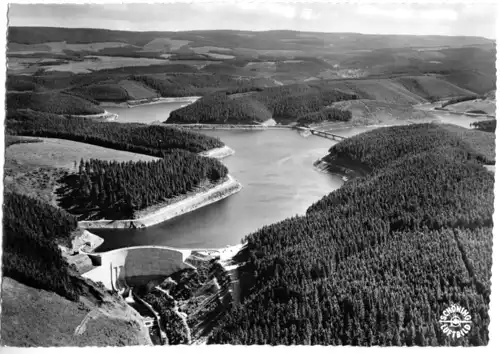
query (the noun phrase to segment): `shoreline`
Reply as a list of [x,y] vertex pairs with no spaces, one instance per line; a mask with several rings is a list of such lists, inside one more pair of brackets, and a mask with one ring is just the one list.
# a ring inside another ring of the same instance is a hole
[[104,220],[78,221],[78,227],[85,229],[136,228],[143,228],[155,225],[171,219],[175,217],[189,212],[224,199],[238,192],[242,189],[242,185],[238,181],[228,174],[225,181],[212,188],[207,191],[187,197],[175,203],[163,207],[140,218],[135,219],[117,220]]
[[112,113],[105,110],[103,113],[96,114],[90,115],[67,115],[71,118],[83,118],[101,120],[101,119],[105,121],[113,121],[117,120],[118,116],[118,114]]
[[233,124],[235,125],[223,124],[200,124],[196,123],[190,124],[165,123],[161,123],[161,125],[165,125],[187,129],[198,130],[261,130],[284,129],[292,129],[292,126],[284,125],[280,126],[280,125],[273,126],[257,125],[241,125]]
[[225,158],[226,157],[231,156],[235,154],[235,151],[231,148],[226,145],[222,146],[224,147],[216,148],[212,149],[201,152],[198,154],[201,156],[213,158],[221,160]]
[[101,102],[99,106],[104,107],[111,107],[132,108],[149,105],[168,103],[186,103],[186,105],[191,104],[197,101],[202,96],[187,96],[183,97],[163,97],[151,99],[135,100],[130,100],[123,102]]

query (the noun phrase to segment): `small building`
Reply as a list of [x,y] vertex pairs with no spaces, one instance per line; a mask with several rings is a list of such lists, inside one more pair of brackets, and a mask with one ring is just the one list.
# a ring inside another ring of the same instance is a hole
[[144,325],[149,328],[153,326],[155,321],[155,319],[151,317],[144,317],[143,320]]

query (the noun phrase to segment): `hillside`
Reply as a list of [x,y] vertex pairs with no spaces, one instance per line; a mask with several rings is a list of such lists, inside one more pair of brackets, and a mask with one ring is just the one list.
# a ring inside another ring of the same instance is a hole
[[67,118],[57,115],[26,111],[10,113],[6,118],[6,131],[13,135],[24,135],[71,140],[104,147],[119,150],[160,157],[171,150],[180,149],[197,153],[207,150],[224,146],[223,142],[218,139],[189,131],[171,127],[139,124],[124,124],[113,122],[98,122],[84,118]]
[[28,109],[39,112],[58,114],[76,115],[95,114],[103,113],[104,110],[87,100],[75,96],[62,93],[33,93],[28,92],[24,93],[8,93],[6,99],[6,103],[8,111],[13,111],[21,109]]
[[[344,185],[313,203],[304,214],[262,227],[243,238],[243,250],[229,261],[228,252],[193,252],[185,261],[198,267],[172,274],[157,287],[151,282],[134,293],[145,297],[159,314],[169,344],[194,343],[200,339],[212,344],[407,346],[481,346],[489,344],[489,308],[491,280],[496,120],[477,121],[468,129],[446,124],[402,124],[427,122],[437,116],[433,109],[494,114],[496,85],[496,41],[480,37],[385,35],[283,31],[235,31],[231,30],[158,32],[42,27],[8,27],[7,42],[5,191],[3,208],[2,299],[1,344],[27,346],[151,345],[151,339],[140,315],[116,292],[82,277],[81,273],[95,267],[85,252],[73,252],[85,243],[77,222],[90,219],[87,225],[128,226],[129,222],[108,223],[108,219],[124,220],[145,217],[177,202],[181,213],[228,195],[215,188],[224,181],[235,182],[225,165],[210,155],[214,152],[233,152],[219,139],[194,132],[182,124],[244,125],[295,125],[335,131],[355,126],[388,125],[341,141],[331,147],[327,155],[313,163],[317,168],[336,175],[333,186],[343,176]],[[466,307],[472,315],[472,330],[467,336],[453,340],[441,331],[440,315],[452,302]],[[121,114],[164,116],[162,125],[100,121],[79,116],[103,113],[105,104]],[[271,143],[280,168],[309,168],[320,148],[292,156]],[[286,190],[298,205],[310,191],[322,194],[313,180],[310,186]],[[139,108],[138,105],[176,101],[180,108],[171,112],[167,120],[161,104]],[[120,242],[140,242],[132,238],[148,230],[130,230]],[[200,241],[179,229],[186,243],[196,248]],[[462,118],[443,110],[449,120]],[[131,221],[130,228],[149,226]],[[463,117],[466,123],[482,118]],[[350,137],[360,129],[346,130]]]
[[[493,41],[484,38],[459,36],[454,37],[440,36],[365,35],[354,33],[329,33],[285,31],[267,31],[259,32],[228,30],[194,31],[182,32],[137,32],[82,28],[34,27],[10,27],[8,31],[8,42],[28,45],[41,44],[49,42],[65,42],[69,44],[83,44],[113,42],[123,43],[146,48],[150,51],[156,50],[180,48],[188,43],[193,48],[215,44],[221,47],[227,47],[231,48],[238,45],[244,48],[269,49],[282,49],[293,46],[308,46],[326,43],[339,46],[343,50],[386,48],[401,48],[408,47],[408,42],[414,47],[440,47],[447,45],[491,44]],[[345,40],[346,36],[350,40]]]
[[[229,92],[205,96],[193,104],[173,111],[166,123],[211,123],[236,124],[240,123],[249,124],[261,122],[271,118],[280,121],[289,122],[309,114],[319,114],[323,110],[329,107],[348,107],[344,102],[350,102],[349,106],[358,106],[356,118],[373,118],[373,109],[368,108],[366,102],[374,102],[376,111],[378,106],[392,115],[397,115],[403,110],[406,119],[417,119],[426,115],[413,109],[412,105],[444,98],[474,94],[435,77],[415,77],[409,76],[392,79],[323,80],[304,83],[257,89],[253,91],[250,89],[245,93],[230,94]],[[357,99],[364,99],[360,102],[363,112],[359,114],[359,104],[355,104]],[[337,120],[342,121],[351,120],[342,118]],[[394,114],[390,113],[392,107]]]
[[480,94],[495,89],[495,42],[483,37],[365,35],[354,33],[317,33],[286,31],[265,31],[261,32],[237,31],[143,32],[116,31],[96,29],[81,29],[25,27],[9,27],[8,44],[9,74],[44,74],[56,75],[76,72],[94,75],[101,72],[129,74],[208,73],[217,77],[227,75],[237,78],[264,78],[285,84],[322,79],[337,79],[399,75],[421,75],[432,74],[458,86]]
[[[363,176],[348,182],[310,207],[305,216],[295,217],[264,227],[246,237],[247,246],[235,259],[243,265],[239,266],[242,304],[233,308],[221,321],[209,339],[209,343],[228,344],[279,344],[387,346],[392,345],[422,346],[449,345],[479,346],[488,344],[488,311],[492,255],[493,175],[477,162],[485,159],[456,135],[432,124],[378,129],[344,141],[332,147],[330,154],[334,159],[344,158],[365,166]],[[439,317],[450,302],[460,304],[475,314],[470,335],[452,341],[440,330]]]
[[3,277],[2,282],[2,327],[1,331],[2,345],[20,347],[62,347],[75,346],[79,347],[96,346],[119,346],[152,345],[149,335],[142,324],[142,318],[122,298],[106,295],[105,304],[101,306],[94,305],[85,298],[81,298],[79,303],[70,301],[54,293],[27,286],[8,277]]
[[74,344],[79,346],[103,344],[116,345],[151,344],[150,340],[137,313],[126,305],[124,301],[93,283],[80,277],[74,268],[67,263],[58,245],[70,245],[76,228],[76,219],[62,210],[35,199],[13,193],[7,193],[4,198],[3,214],[4,229],[2,273],[2,344],[26,346],[58,346]]
[[426,111],[416,109],[412,106],[403,104],[391,103],[373,100],[363,99],[358,100],[348,100],[334,103],[331,106],[335,108],[351,112],[352,116],[351,122],[354,124],[366,125],[375,124],[390,124],[396,121],[400,121],[413,120],[417,121],[420,119],[429,118],[433,117],[432,114]]
[[220,123],[233,124],[242,122],[248,124],[259,123],[271,118],[278,121],[287,120],[294,120],[306,114],[319,111],[335,102],[350,99],[357,99],[356,95],[325,87],[308,84],[296,84],[276,87],[258,89],[254,91],[233,94],[221,93],[204,97],[193,104],[171,112],[170,116],[166,123]]
[[447,110],[458,112],[475,113],[481,113],[491,115],[496,115],[496,104],[494,96],[493,99],[483,98],[485,99],[479,98],[473,99],[451,104],[445,106]]

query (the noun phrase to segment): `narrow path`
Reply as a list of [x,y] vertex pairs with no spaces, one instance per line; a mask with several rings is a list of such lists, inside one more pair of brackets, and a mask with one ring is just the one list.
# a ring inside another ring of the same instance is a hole
[[74,335],[79,335],[83,334],[86,330],[86,326],[88,321],[92,319],[94,319],[98,317],[98,311],[94,309],[95,310],[92,310],[84,317],[79,325],[75,328]]
[[453,231],[454,238],[458,249],[461,254],[464,265],[468,272],[470,278],[474,285],[476,292],[480,295],[484,297],[481,284],[480,283],[477,279],[475,275],[473,267],[466,254],[465,248],[463,244],[460,240],[458,236],[458,231],[454,230]]

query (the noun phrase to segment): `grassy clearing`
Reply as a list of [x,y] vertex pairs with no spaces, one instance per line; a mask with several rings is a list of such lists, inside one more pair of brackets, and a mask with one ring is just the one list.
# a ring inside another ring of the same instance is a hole
[[[2,281],[2,322],[1,331],[2,345],[27,347],[36,346],[110,346],[141,345],[150,344],[143,330],[139,325],[137,316],[133,316],[131,309],[123,308],[124,309],[115,308],[113,312],[107,309],[99,308],[84,299],[79,303],[70,301],[56,294],[26,286],[10,278],[4,277]],[[75,335],[75,330],[79,328],[79,335]]]
[[332,107],[351,111],[353,116],[352,123],[363,122],[370,124],[385,124],[389,121],[398,120],[418,120],[432,117],[431,113],[421,110],[414,109],[412,106],[389,103],[371,100],[355,100],[351,101],[343,101],[334,103]]
[[469,112],[475,110],[480,110],[486,112],[486,114],[494,115],[496,112],[496,101],[487,99],[485,100],[478,99],[474,100],[466,101],[446,106],[446,109],[453,111],[460,112]]
[[156,38],[148,43],[143,47],[143,51],[164,51],[169,52],[167,51],[177,50],[186,45],[192,41],[186,40],[176,40],[168,38]]
[[66,64],[46,66],[46,71],[67,71],[75,73],[88,73],[92,71],[134,66],[143,66],[167,64],[168,60],[149,58],[114,57],[110,56],[91,56],[93,57],[83,60],[85,61],[71,62]]
[[42,140],[38,138],[28,137],[23,137],[7,135],[5,137],[5,143],[6,147],[17,144],[31,143],[42,142]]
[[123,80],[118,83],[122,88],[126,90],[129,96],[134,100],[146,99],[155,98],[159,95],[152,89],[147,87],[141,83],[136,81],[128,80]]
[[36,167],[17,164],[15,160],[6,158],[4,170],[4,187],[6,192],[12,192],[21,194],[41,200],[53,206],[58,206],[55,190],[59,187],[59,180],[67,174],[67,170],[48,167]]
[[55,192],[60,186],[59,181],[70,172],[75,172],[80,160],[94,158],[104,160],[129,161],[150,161],[158,158],[145,155],[115,150],[67,140],[44,138],[16,137],[23,140],[41,140],[41,142],[15,144],[8,147],[5,152],[4,185],[6,190],[18,193],[42,200],[54,206],[58,206],[57,198]]
[[9,147],[6,151],[6,158],[14,160],[20,165],[36,167],[63,168],[74,172],[82,157],[84,160],[92,158],[103,160],[113,160],[121,162],[130,161],[147,161],[156,160],[157,158],[146,155],[139,154],[110,149],[88,144],[81,143],[68,140],[48,138],[42,138],[43,142],[26,144],[17,144]]

